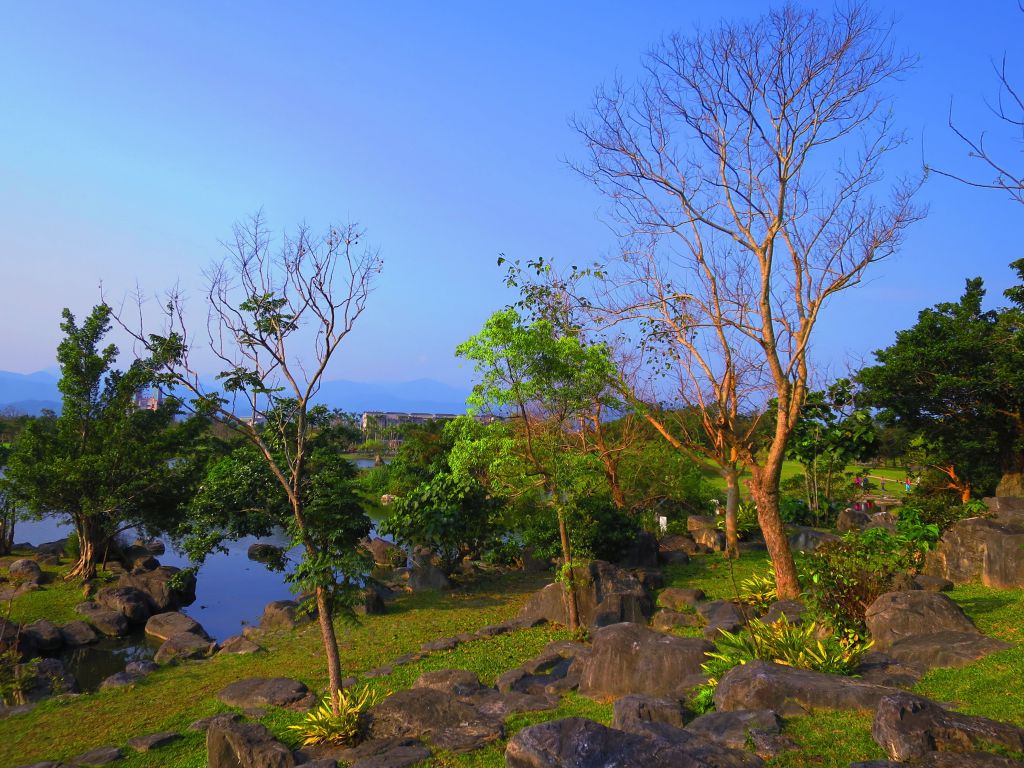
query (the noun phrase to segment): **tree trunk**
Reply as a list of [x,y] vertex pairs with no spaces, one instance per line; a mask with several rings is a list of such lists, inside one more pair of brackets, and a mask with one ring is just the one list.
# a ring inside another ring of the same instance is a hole
[[794,561],[779,509],[779,480],[782,462],[774,462],[766,467],[752,467],[751,490],[758,509],[758,519],[772,563],[775,575],[778,598],[782,600],[791,599],[798,599],[801,592]]
[[725,523],[726,543],[725,556],[729,558],[739,558],[738,533],[737,519],[740,494],[739,481],[739,473],[735,465],[725,469],[724,473],[727,489]]
[[578,607],[575,590],[575,581],[568,534],[562,509],[560,507],[557,512],[560,538],[563,557],[564,589],[566,598],[569,626],[570,632],[577,633],[579,626]]
[[317,587],[315,592],[319,624],[328,667],[328,685],[333,715],[338,715],[340,710],[340,693],[342,689],[341,663],[339,649],[333,619],[333,612],[325,587]]
[[75,521],[79,545],[79,557],[75,564],[65,576],[65,580],[79,579],[86,581],[96,577],[96,563],[98,553],[102,548],[101,536],[95,524],[87,517],[83,517]]
[[13,545],[15,521],[14,510],[12,509],[3,508],[0,512],[0,555],[7,555],[11,552]]

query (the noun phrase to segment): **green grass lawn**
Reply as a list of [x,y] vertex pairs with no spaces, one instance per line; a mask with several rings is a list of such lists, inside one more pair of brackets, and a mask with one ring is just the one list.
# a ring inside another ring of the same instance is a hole
[[[195,719],[231,709],[217,702],[216,693],[233,680],[254,676],[285,676],[298,678],[315,690],[324,690],[325,674],[317,626],[309,625],[294,631],[266,635],[262,641],[268,652],[252,656],[226,656],[162,669],[133,686],[44,702],[31,712],[0,721],[0,768],[70,757],[97,746],[123,745],[130,737],[167,729],[185,733],[184,739],[148,754],[132,754],[117,765],[131,768],[204,766],[206,762],[204,736],[184,730]],[[342,661],[347,674],[366,671],[419,648],[421,642],[478,628],[514,616],[526,598],[543,583],[545,578],[518,574],[490,575],[455,593],[405,595],[389,606],[389,614],[365,618],[358,626],[342,628]],[[1018,682],[1024,672],[1024,590],[999,591],[968,585],[950,593],[986,633],[1014,643],[1014,647],[958,670],[935,670],[923,679],[915,690],[938,700],[956,703],[962,710],[1024,725],[1024,692]],[[569,636],[561,627],[541,627],[464,644],[396,669],[390,674],[367,682],[382,693],[409,687],[422,672],[451,667],[476,671],[485,683],[538,653],[549,641]],[[853,761],[882,758],[882,753],[870,736],[871,714],[823,712],[786,721],[786,731],[801,747],[768,762],[774,768],[843,768]],[[717,555],[693,558],[688,565],[666,568],[667,586],[701,587],[710,599],[733,598],[736,584],[754,573],[766,573],[770,567],[765,553],[746,553],[734,564]],[[527,725],[561,717],[580,716],[610,724],[612,707],[571,693],[555,711],[512,716],[507,723],[508,736]],[[56,584],[15,601],[15,608],[26,618],[47,610],[58,610],[80,592],[72,585]],[[503,741],[468,755],[438,754],[424,765],[469,768],[504,766]],[[271,708],[263,722],[283,740],[294,746],[296,737],[286,728],[300,720],[298,713]]]
[[[906,468],[872,467],[867,467],[861,464],[849,464],[843,472],[853,475],[867,468],[867,474],[871,476],[873,484],[872,492],[878,492],[901,499],[905,494],[903,481],[907,474]],[[800,462],[793,460],[785,460],[780,474],[782,481],[804,474],[805,470]],[[725,480],[718,473],[706,473],[705,476],[710,485],[719,490],[725,492]],[[741,477],[741,488],[745,489],[744,481],[750,478],[750,472],[745,472]],[[886,478],[886,486],[884,490],[879,488],[880,482],[877,478]],[[744,498],[748,495],[744,490]]]

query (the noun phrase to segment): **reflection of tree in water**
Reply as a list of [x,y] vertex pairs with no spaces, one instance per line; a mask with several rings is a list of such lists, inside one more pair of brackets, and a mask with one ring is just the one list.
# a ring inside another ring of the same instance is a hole
[[76,679],[83,692],[96,691],[103,680],[110,676],[124,671],[127,664],[136,661],[152,660],[159,646],[156,642],[148,639],[141,631],[124,637],[116,638],[104,638],[96,643],[66,650],[60,655],[61,660]]

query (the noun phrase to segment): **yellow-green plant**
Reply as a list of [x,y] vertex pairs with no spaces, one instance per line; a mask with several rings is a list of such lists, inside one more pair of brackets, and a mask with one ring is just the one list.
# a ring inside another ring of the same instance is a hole
[[295,731],[302,737],[302,746],[311,746],[324,743],[339,744],[354,744],[359,738],[361,732],[360,715],[379,701],[383,697],[367,685],[360,688],[343,689],[339,694],[339,713],[334,715],[329,697],[307,714],[301,723],[289,726],[289,730]]
[[745,631],[734,633],[720,629],[720,635],[716,640],[718,651],[707,653],[708,661],[701,666],[709,680],[696,689],[692,702],[699,713],[712,709],[714,691],[721,677],[731,668],[759,659],[804,669],[849,676],[854,674],[864,655],[873,645],[872,641],[853,636],[839,637],[823,631],[819,623],[791,624],[785,616],[770,625],[758,620],[750,621]]
[[766,575],[755,574],[740,582],[739,589],[739,599],[744,603],[760,610],[765,610],[778,599],[774,575],[770,573]]

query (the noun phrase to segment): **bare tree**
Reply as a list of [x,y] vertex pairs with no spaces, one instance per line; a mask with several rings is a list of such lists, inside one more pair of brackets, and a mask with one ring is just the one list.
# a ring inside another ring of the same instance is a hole
[[[304,225],[276,251],[260,213],[243,224],[235,226],[227,257],[208,271],[208,341],[210,350],[224,368],[220,376],[223,392],[207,388],[191,358],[192,349],[181,292],[173,291],[165,302],[166,326],[160,335],[143,333],[141,303],[138,329],[126,329],[164,363],[164,381],[192,393],[196,407],[245,436],[257,449],[285,493],[308,560],[315,561],[320,552],[303,506],[311,430],[309,411],[331,359],[364,310],[382,262],[377,252],[360,246],[363,233],[357,226],[329,227],[324,236],[316,236]],[[318,583],[315,589],[316,609],[327,660],[331,704],[337,714],[342,675],[329,587]]]
[[[618,268],[612,267],[603,293],[593,300],[605,316],[634,329],[640,346],[672,367],[673,399],[702,413],[707,426],[688,446],[692,451],[711,440],[725,469],[747,467],[752,474],[751,489],[782,597],[796,597],[800,588],[779,511],[779,483],[786,443],[807,392],[811,333],[830,296],[859,283],[866,268],[896,250],[906,227],[922,215],[910,202],[917,185],[900,179],[891,185],[889,200],[880,203],[871,193],[884,176],[884,162],[905,140],[892,124],[888,100],[880,88],[909,67],[911,61],[894,53],[886,29],[860,3],[825,16],[786,5],[746,24],[727,23],[689,37],[672,37],[648,56],[645,77],[633,88],[618,83],[598,93],[593,117],[576,123],[590,150],[590,160],[579,169],[611,198],[627,245]],[[764,447],[752,443],[740,416],[754,411],[774,420]]]
[[[1010,158],[994,153],[986,142],[986,135],[984,131],[973,137],[957,126],[953,119],[951,105],[948,126],[967,147],[969,157],[981,162],[992,176],[988,181],[968,177],[932,167],[928,170],[947,177],[952,178],[977,188],[1003,190],[1014,200],[1024,205],[1024,163],[1014,169]],[[1024,142],[1024,94],[1012,83],[1008,70],[1005,54],[998,64],[993,64],[997,82],[997,94],[995,102],[989,106],[998,123],[1018,142]],[[1024,1],[1017,5],[1024,14]]]

